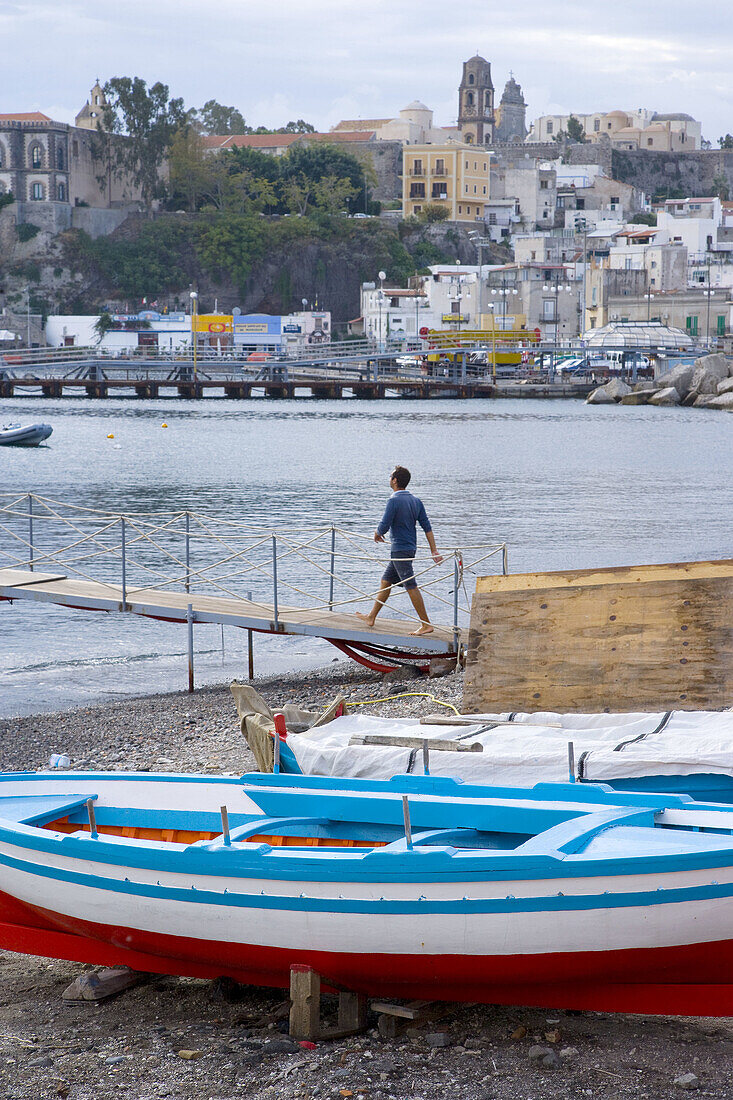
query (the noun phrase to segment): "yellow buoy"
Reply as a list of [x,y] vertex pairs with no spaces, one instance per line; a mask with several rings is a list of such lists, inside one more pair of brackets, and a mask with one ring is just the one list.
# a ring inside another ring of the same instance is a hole
[[109,433],[107,436],[108,439],[113,439],[114,437],[114,433]]
[[163,428],[167,428],[168,426],[168,424],[164,422],[163,422],[161,426]]

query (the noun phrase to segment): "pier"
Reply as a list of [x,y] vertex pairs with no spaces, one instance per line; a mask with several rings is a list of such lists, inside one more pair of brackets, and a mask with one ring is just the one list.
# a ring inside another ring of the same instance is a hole
[[[555,369],[557,350],[538,351],[537,363],[492,368],[492,346],[460,346],[429,350],[400,345],[378,349],[359,341],[319,346],[297,356],[271,356],[264,362],[236,356],[235,350],[222,355],[210,350],[193,357],[190,351],[180,355],[156,354],[156,349],[140,349],[140,354],[112,357],[91,348],[30,349],[0,356],[0,398],[37,395],[48,398],[77,395],[97,399],[118,397],[199,399],[208,396],[247,399],[252,397],[337,399],[430,398],[585,397],[599,381],[591,378],[562,379]],[[441,360],[426,360],[428,354]],[[522,348],[514,349],[521,356]]]
[[[252,634],[305,635],[325,639],[346,655],[377,671],[388,671],[406,661],[424,665],[435,655],[460,659],[465,642],[470,600],[467,576],[494,567],[497,572],[507,573],[507,549],[504,543],[448,549],[441,565],[417,557],[415,570],[434,628],[432,634],[412,636],[419,623],[396,591],[371,630],[354,612],[370,608],[386,558],[369,538],[336,526],[282,531],[193,512],[127,514],[99,512],[27,493],[20,496],[0,493],[0,603],[35,601],[83,610],[144,616],[152,620],[186,624],[188,638],[189,690],[194,690],[193,631],[196,623],[217,623],[249,631],[249,673],[253,674]],[[363,590],[365,576],[374,588]]]

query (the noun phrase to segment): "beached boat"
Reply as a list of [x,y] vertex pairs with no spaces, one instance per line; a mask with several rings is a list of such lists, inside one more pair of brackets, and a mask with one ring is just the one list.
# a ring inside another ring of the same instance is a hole
[[[691,794],[697,800],[733,803],[733,710],[579,714],[529,713],[436,716],[427,719],[378,717],[360,712],[344,714],[317,726],[290,733],[280,747],[281,770],[298,774],[379,779],[424,771],[423,742],[429,749],[430,774],[460,778],[469,783],[529,787],[542,782],[561,782],[569,777],[582,782],[602,782],[621,790],[641,790]],[[238,703],[248,741],[255,752],[263,743],[272,759],[272,747],[260,736],[271,724],[263,714],[247,714],[247,694]],[[266,755],[258,759],[261,768],[270,767]]]
[[286,987],[292,964],[307,964],[338,985],[367,994],[680,1014],[733,1015],[733,811],[680,796],[612,791],[603,785],[547,784],[530,790],[472,786],[442,777],[400,776],[387,783],[252,773],[239,779],[206,776],[69,773],[0,776],[0,949],[157,972],[206,977],[226,975],[243,982]]
[[53,427],[44,423],[35,423],[26,425],[10,424],[0,427],[0,445],[17,446],[37,446],[52,435]]

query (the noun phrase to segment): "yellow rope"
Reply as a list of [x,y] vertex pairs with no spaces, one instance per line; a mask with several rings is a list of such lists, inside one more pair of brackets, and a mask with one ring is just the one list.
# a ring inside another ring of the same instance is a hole
[[453,705],[445,701],[439,699],[431,693],[419,692],[407,692],[393,695],[386,697],[371,699],[360,702],[353,703],[349,702],[346,705],[347,709],[371,704],[387,702],[397,699],[408,697],[424,697],[433,701],[438,705],[451,709],[455,714],[460,716],[460,711]]

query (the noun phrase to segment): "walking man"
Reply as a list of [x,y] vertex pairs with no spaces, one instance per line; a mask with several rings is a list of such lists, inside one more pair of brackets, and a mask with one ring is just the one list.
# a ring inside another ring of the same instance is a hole
[[390,595],[392,586],[396,584],[404,587],[420,620],[420,626],[410,634],[420,636],[433,632],[414,573],[414,559],[417,547],[416,528],[418,522],[425,533],[433,559],[438,564],[444,559],[437,549],[433,531],[422,501],[407,490],[411,475],[405,467],[397,466],[390,477],[391,496],[387,503],[384,514],[374,534],[374,542],[384,542],[384,535],[390,531],[390,562],[381,579],[379,590],[373,608],[369,614],[356,613],[368,626],[373,627],[377,616]]

